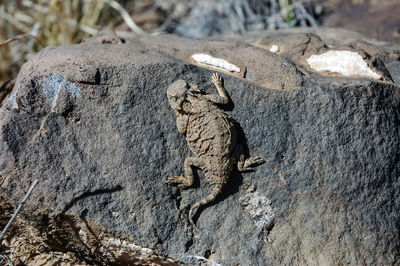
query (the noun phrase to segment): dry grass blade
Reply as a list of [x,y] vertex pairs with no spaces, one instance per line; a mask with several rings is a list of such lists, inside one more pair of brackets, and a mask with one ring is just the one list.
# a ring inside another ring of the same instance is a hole
[[0,42],[0,47],[5,46],[14,41],[20,40],[26,38],[31,38],[35,39],[35,40],[40,46],[44,47],[44,45],[37,36],[36,36],[29,34],[22,34],[13,37],[2,42]]
[[127,11],[117,2],[113,0],[106,0],[106,1],[109,5],[115,9],[120,13],[122,18],[129,28],[134,32],[138,34],[145,34],[145,32],[139,27],[136,24],[132,19]]

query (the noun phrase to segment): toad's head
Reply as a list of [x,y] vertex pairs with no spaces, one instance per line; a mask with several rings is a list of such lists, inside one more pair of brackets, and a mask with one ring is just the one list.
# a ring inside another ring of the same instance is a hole
[[191,85],[189,85],[186,81],[182,80],[177,80],[168,87],[167,92],[168,101],[170,105],[174,110],[178,111],[182,111],[183,105],[185,102],[189,103],[188,97],[193,96],[198,91],[197,86]]

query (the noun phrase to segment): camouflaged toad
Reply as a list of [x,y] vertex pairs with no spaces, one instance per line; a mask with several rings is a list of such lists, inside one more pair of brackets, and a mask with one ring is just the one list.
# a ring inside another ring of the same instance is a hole
[[223,85],[223,80],[217,74],[213,74],[212,81],[218,90],[218,94],[205,94],[198,90],[196,86],[187,84],[185,80],[179,80],[175,82],[168,87],[167,94],[169,103],[176,114],[176,123],[179,132],[186,135],[186,139],[190,149],[194,153],[195,157],[189,157],[185,159],[184,166],[185,176],[176,176],[168,178],[166,183],[177,185],[179,187],[190,187],[194,184],[193,166],[201,169],[204,173],[206,179],[212,186],[212,192],[206,197],[192,206],[189,212],[189,220],[194,226],[193,217],[200,206],[208,204],[214,201],[228,181],[231,173],[236,166],[240,172],[251,171],[253,166],[263,163],[264,161],[261,157],[257,156],[246,159],[242,152],[243,148],[237,142],[237,134],[233,119],[225,113],[216,105],[227,105],[230,101],[227,92]]

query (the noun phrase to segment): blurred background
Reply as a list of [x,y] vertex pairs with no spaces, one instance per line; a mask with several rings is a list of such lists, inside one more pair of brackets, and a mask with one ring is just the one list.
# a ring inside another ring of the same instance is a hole
[[133,1],[111,0],[0,0],[0,87],[7,80],[15,78],[22,64],[47,45],[67,45],[78,43],[104,29],[114,29],[120,37],[127,37],[165,33],[173,33],[192,38],[202,38],[222,34],[230,34],[258,30],[270,30],[294,27],[339,27],[360,32],[370,37],[385,41],[400,43],[400,0],[263,0],[137,0]]

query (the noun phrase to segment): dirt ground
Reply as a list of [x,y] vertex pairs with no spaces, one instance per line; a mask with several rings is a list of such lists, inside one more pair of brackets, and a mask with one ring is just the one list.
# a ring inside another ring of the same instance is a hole
[[315,3],[322,6],[323,13],[319,19],[322,27],[337,27],[359,32],[376,39],[391,42],[400,43],[400,1],[396,0],[327,0],[329,1],[314,0]]
[[[35,221],[24,219],[24,214],[19,214],[7,232],[5,237],[0,244],[0,265],[60,265],[64,266],[69,265],[179,265],[172,260],[164,257],[146,248],[142,248],[129,239],[120,239],[116,238],[104,231],[97,225],[83,218],[67,215],[63,215],[56,217],[36,217]],[[5,196],[0,193],[0,228],[3,229],[11,217],[15,210],[11,203]]]

